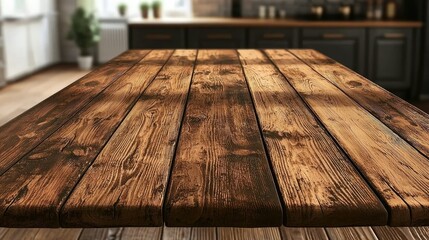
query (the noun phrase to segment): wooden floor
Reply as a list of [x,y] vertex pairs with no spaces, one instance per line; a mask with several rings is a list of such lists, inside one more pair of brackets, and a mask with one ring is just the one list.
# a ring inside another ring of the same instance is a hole
[[[282,228],[250,229],[214,228],[129,228],[120,229],[117,236],[121,239],[234,239],[337,239],[429,239],[429,228],[411,228],[363,227],[361,228],[312,228],[314,229]],[[0,126],[76,80],[87,73],[70,66],[57,66],[25,79],[24,79],[0,89]],[[107,235],[107,229],[8,229],[0,228],[0,239],[60,239],[69,240],[96,239],[106,239]],[[415,105],[425,111],[429,112],[429,102],[420,102]]]

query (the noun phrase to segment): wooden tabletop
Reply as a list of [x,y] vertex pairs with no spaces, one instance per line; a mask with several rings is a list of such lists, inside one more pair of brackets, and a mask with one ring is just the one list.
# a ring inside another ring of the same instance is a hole
[[127,52],[117,57],[0,128],[0,227],[107,227],[126,226],[231,227],[270,227],[282,225],[296,227],[364,226],[373,225],[412,226],[429,225],[429,116],[411,105],[327,57],[313,50],[147,50]]
[[269,19],[247,18],[230,18],[208,17],[196,17],[194,18],[173,18],[147,19],[135,18],[128,20],[128,24],[133,27],[211,27],[261,27],[265,28],[270,27],[347,27],[345,28],[354,27],[360,27],[371,28],[375,27],[412,28],[420,28],[424,25],[421,21],[403,20],[386,21],[366,20],[338,20],[334,21],[322,20],[311,20],[289,19]]

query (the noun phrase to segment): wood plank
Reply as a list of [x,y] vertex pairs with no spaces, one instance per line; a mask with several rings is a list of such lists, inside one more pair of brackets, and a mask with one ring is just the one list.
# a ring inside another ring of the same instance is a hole
[[192,228],[191,232],[191,236],[190,240],[217,240],[217,233],[216,228]]
[[405,239],[410,240],[416,240],[408,227],[399,227],[395,228],[384,226],[380,227],[372,227],[373,230],[377,236],[379,240],[401,240]]
[[427,157],[429,157],[429,115],[421,110],[384,89],[342,65],[327,57],[320,53],[313,50],[293,50],[292,53],[308,64],[315,70],[342,90],[349,96],[356,101],[394,131]]
[[40,229],[34,238],[34,240],[47,240],[52,239],[71,240],[78,240],[80,235],[82,231],[82,229]]
[[107,238],[108,234],[108,229],[106,228],[87,228],[83,229],[81,234],[79,238],[79,240],[104,240]]
[[162,234],[162,227],[153,227],[149,228],[124,228],[121,235],[120,240],[139,240],[144,239],[157,240],[161,240]]
[[345,228],[327,228],[326,231],[328,235],[330,240],[345,240],[343,239],[352,240],[378,240],[378,238],[370,227],[358,227],[350,228],[352,227],[349,227]]
[[207,227],[216,226],[247,227],[280,226],[282,222],[282,210],[261,138],[252,104],[236,51],[232,50],[201,50],[198,55],[197,62],[189,99],[173,167],[167,201],[165,205],[165,220],[167,226],[178,226]]
[[137,51],[135,52],[127,52],[106,64],[98,68],[89,74],[29,110],[16,118],[0,127],[0,175],[2,174],[26,154],[38,145],[66,122],[70,118],[78,112],[108,86],[119,78],[146,55],[149,51]]
[[255,50],[240,50],[239,54],[255,105],[256,110],[263,134],[284,203],[285,225],[302,227],[315,226],[338,226],[375,225],[387,225],[387,212],[382,204],[347,158],[337,146],[334,141],[319,124],[295,91],[265,56],[262,52]]
[[186,228],[164,227],[162,238],[162,240],[189,240],[191,237],[191,233],[192,229],[190,228]]
[[6,229],[6,231],[1,237],[2,240],[33,240],[40,229],[25,229],[9,228],[11,229]]
[[411,227],[410,230],[412,234],[416,239],[421,240],[429,240],[429,227]]
[[360,106],[327,80],[314,71],[307,65],[285,50],[266,50],[268,54],[293,86],[320,120],[330,133],[341,146],[377,193],[389,210],[389,224],[393,226],[403,226],[429,224],[429,178],[427,174],[429,167],[429,160],[372,115]]
[[282,240],[329,240],[329,239],[324,228],[292,228],[282,227],[281,226],[280,231],[282,238]]
[[281,236],[280,233],[279,228],[218,228],[217,230],[218,240],[228,240],[232,239],[237,240],[262,240],[260,239],[269,240],[281,240]]
[[111,85],[92,102],[51,136],[0,177],[0,187],[2,191],[0,198],[0,226],[25,227],[59,227],[59,212],[70,193],[86,170],[105,145],[109,139],[143,92],[153,79],[171,54],[170,50],[163,51],[152,51],[137,65],[130,70],[126,75]]
[[71,227],[84,227],[93,226],[97,227],[130,226],[163,226],[162,209],[170,166],[172,162],[190,84],[196,55],[196,50],[177,50],[163,69],[144,93],[121,125],[72,193],[62,211],[62,226]]

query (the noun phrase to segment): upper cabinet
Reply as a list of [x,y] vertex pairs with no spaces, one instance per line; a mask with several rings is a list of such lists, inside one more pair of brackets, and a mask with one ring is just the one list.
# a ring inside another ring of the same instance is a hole
[[253,28],[249,30],[249,44],[248,44],[250,48],[264,48],[268,49],[279,48],[296,48],[298,39],[298,29],[292,28]]
[[365,75],[366,71],[365,64],[365,28],[354,28],[350,29],[346,28],[305,28],[302,30],[301,45],[302,48],[313,49],[317,50],[361,74]]
[[382,29],[373,29],[369,30],[369,53],[368,57],[369,69],[369,78],[373,81],[385,88],[393,90],[401,90],[411,88],[412,76],[413,48],[413,33],[412,29],[402,29],[384,28]]
[[246,33],[244,28],[192,28],[188,30],[188,46],[191,48],[208,48],[206,49],[215,48],[231,49],[234,48],[242,48],[246,47]]

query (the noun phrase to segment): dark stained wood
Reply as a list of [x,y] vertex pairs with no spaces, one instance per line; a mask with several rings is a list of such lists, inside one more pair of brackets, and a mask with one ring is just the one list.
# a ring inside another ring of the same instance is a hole
[[395,228],[384,226],[382,227],[372,227],[373,230],[377,236],[379,240],[401,240],[405,239],[410,240],[417,240],[413,235],[410,230],[410,228],[405,227],[399,228]]
[[121,235],[119,240],[146,240],[144,239],[151,240],[161,240],[162,232],[162,227],[153,227],[149,228],[124,228]]
[[297,91],[331,134],[342,147],[383,201],[389,211],[389,224],[393,226],[403,226],[427,224],[429,220],[429,178],[427,172],[429,168],[429,160],[377,119],[351,99],[331,83],[289,52],[282,50],[267,50],[266,52]]
[[345,226],[368,225],[387,225],[387,212],[382,204],[353,166],[318,122],[295,91],[265,56],[262,52],[255,50],[239,50],[240,57],[255,105],[256,110],[273,168],[285,205],[284,210],[286,226]]
[[293,50],[292,53],[305,62],[327,79],[333,83],[375,116],[381,121],[416,148],[427,157],[429,157],[429,115],[377,85],[343,66],[335,61],[313,50]]
[[353,228],[350,227],[346,228],[327,228],[326,231],[328,235],[330,240],[378,240],[378,238],[370,227],[355,227]]
[[218,228],[217,231],[218,240],[228,240],[232,239],[237,240],[262,240],[260,239],[269,240],[281,240],[281,236],[279,230],[279,228]]
[[264,226],[274,226],[282,224],[282,210],[261,138],[251,100],[242,71],[236,50],[200,50],[198,56],[189,99],[172,171],[167,201],[165,207],[165,221],[168,226],[241,226],[251,227]]
[[135,64],[143,58],[149,51],[132,51],[123,54],[93,71],[89,74],[34,107],[11,121],[0,127],[0,175],[2,174],[27,153],[38,145],[45,139],[53,133],[74,115],[78,112],[108,86],[119,78]]
[[3,192],[0,196],[0,226],[27,227],[59,227],[59,211],[72,190],[91,163],[96,157],[143,92],[153,79],[172,53],[171,49],[163,51],[153,51],[122,77],[116,81],[97,97],[86,107],[57,131],[0,177],[0,188]]
[[329,239],[324,228],[290,228],[282,227],[281,226],[280,231],[282,238],[282,240],[329,240]]
[[62,211],[62,226],[71,227],[83,227],[94,226],[98,227],[113,226],[163,226],[162,209],[167,180],[178,136],[193,71],[196,54],[196,50],[177,50],[170,59],[130,112],[127,117],[112,137],[109,142],[88,170],[68,200]]

